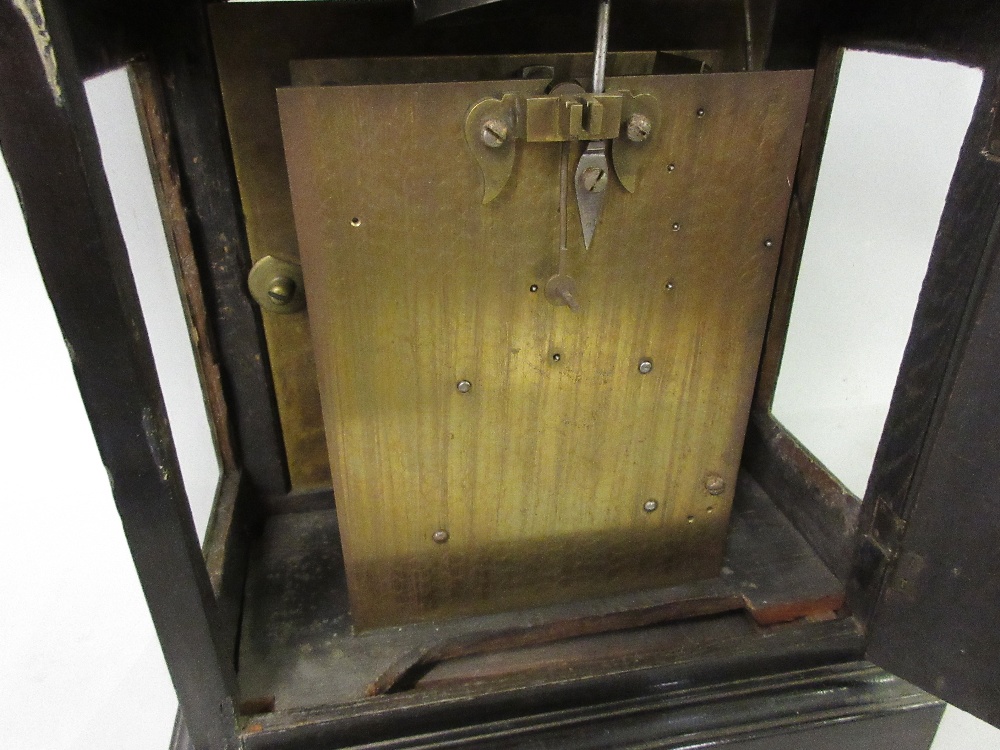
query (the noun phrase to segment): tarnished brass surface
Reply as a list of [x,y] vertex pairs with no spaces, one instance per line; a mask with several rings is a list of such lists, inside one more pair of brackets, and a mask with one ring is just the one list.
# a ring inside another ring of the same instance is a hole
[[[593,62],[593,53],[550,53],[465,56],[432,56],[323,59],[300,59],[290,61],[291,79],[294,86],[309,86],[414,83],[431,83],[523,78],[522,72],[534,68],[552,68],[544,80],[589,79]],[[619,76],[645,75],[652,73],[658,59],[670,58],[651,51],[624,51],[608,53],[608,70]]]
[[[299,83],[335,83],[344,84],[507,78],[532,65],[549,65],[560,75],[589,76],[590,53],[502,55],[475,57],[440,57],[324,59],[344,48],[345,15],[333,3],[257,4],[216,3],[209,7],[213,41],[250,251],[254,263],[267,255],[297,263],[298,252],[274,90],[291,82],[290,61]],[[301,491],[330,485],[330,474],[307,313],[289,314],[264,313],[263,320],[292,489]],[[623,52],[609,56],[609,72],[621,75],[650,73],[657,56],[654,52]],[[377,37],[386,21],[377,14],[351,29],[352,38]],[[665,64],[679,64],[668,58]]]
[[[497,199],[483,207],[481,174],[465,143],[465,118],[471,104],[502,90],[524,96],[541,93],[541,81],[295,88],[278,92],[325,416],[354,620],[361,628],[665,585],[718,573],[777,257],[771,239],[782,233],[811,79],[809,72],[610,78],[606,89],[654,94],[662,107],[661,122],[647,143],[649,163],[630,195],[613,179],[593,243],[586,253],[578,230],[571,232],[565,273],[574,280],[578,311],[550,304],[539,289],[558,271],[559,144],[522,144],[511,180]],[[580,226],[571,202],[570,227]]]

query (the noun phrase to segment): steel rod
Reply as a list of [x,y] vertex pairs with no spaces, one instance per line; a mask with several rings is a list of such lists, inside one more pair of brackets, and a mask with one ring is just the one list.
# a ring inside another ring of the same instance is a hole
[[610,9],[610,0],[601,0],[598,10],[597,33],[595,44],[595,48],[592,87],[592,93],[599,94],[604,92],[605,75],[608,44]]

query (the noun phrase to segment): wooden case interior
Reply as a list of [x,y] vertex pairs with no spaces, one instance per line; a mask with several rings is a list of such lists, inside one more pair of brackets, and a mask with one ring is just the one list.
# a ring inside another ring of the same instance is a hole
[[[620,672],[641,674],[644,668],[669,664],[682,673],[721,651],[763,664],[773,655],[794,653],[818,660],[831,653],[862,654],[857,626],[844,606],[860,500],[852,496],[769,416],[769,408],[787,319],[840,53],[833,47],[804,65],[800,50],[782,50],[788,59],[776,68],[816,68],[802,146],[788,210],[771,312],[733,507],[732,524],[720,576],[689,584],[505,612],[356,633],[352,628],[334,498],[320,487],[327,470],[312,459],[289,462],[293,492],[269,500],[249,557],[238,650],[240,704],[250,727],[279,727],[302,711],[319,711],[373,699],[401,707],[469,693],[498,695],[522,685],[538,686]],[[220,5],[213,15],[217,55],[245,58],[222,75],[231,128],[261,127],[259,119],[245,119],[246,96],[233,89],[243,84],[257,94],[288,84],[290,60],[325,57],[322,65],[352,76],[352,62],[329,55],[320,19],[327,12],[334,22],[345,21],[335,11],[305,8],[299,14],[313,22],[288,50],[288,40],[275,42],[264,55],[247,54],[246,38],[226,33],[226,24],[244,9]],[[290,316],[263,316],[269,339],[293,342],[271,356],[276,388],[302,392],[288,383],[289,362],[310,356],[307,330]],[[716,22],[714,43],[689,58],[715,71],[764,69],[762,53],[733,43],[727,22]],[[245,200],[251,247],[288,247],[289,215],[275,216],[274,204]],[[277,4],[263,7],[250,27],[278,25],[289,11]],[[290,409],[286,419],[315,419],[319,410]],[[418,76],[431,58],[419,58],[410,70],[395,75]],[[468,52],[467,44],[430,44],[453,53]],[[247,178],[246,190],[261,191],[260,176]],[[253,153],[256,158],[275,159],[273,146]]]

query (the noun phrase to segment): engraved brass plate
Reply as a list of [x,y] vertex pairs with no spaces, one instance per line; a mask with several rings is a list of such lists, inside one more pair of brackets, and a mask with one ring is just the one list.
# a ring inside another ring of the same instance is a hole
[[648,142],[648,162],[631,195],[613,180],[593,243],[585,253],[572,199],[566,273],[574,279],[579,311],[550,304],[542,291],[558,265],[559,144],[524,143],[509,184],[494,202],[482,206],[482,175],[465,145],[464,120],[471,104],[502,91],[528,97],[543,91],[539,81],[287,88],[278,97],[354,621],[360,628],[516,607],[677,583],[718,573],[812,73],[795,72],[610,78],[606,89],[653,94],[662,105],[661,125]]

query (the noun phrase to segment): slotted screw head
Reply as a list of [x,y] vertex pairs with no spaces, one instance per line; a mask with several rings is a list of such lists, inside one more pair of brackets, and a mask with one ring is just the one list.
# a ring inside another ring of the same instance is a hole
[[584,189],[590,192],[600,192],[604,191],[607,185],[607,173],[604,169],[595,166],[585,169],[582,176],[582,182]]
[[723,478],[717,475],[709,475],[706,480],[705,487],[709,494],[715,496],[721,495],[725,490],[726,484]]
[[629,140],[636,143],[640,143],[646,141],[650,136],[652,129],[652,123],[648,116],[641,113],[634,113],[628,120],[626,128],[626,133]]
[[268,298],[277,305],[285,305],[292,301],[296,290],[296,284],[294,280],[284,276],[273,279],[267,290]]
[[491,119],[486,121],[483,125],[481,136],[484,145],[490,148],[499,148],[506,143],[509,133],[508,125],[504,121],[497,119]]

